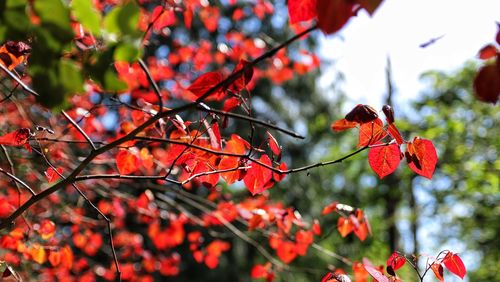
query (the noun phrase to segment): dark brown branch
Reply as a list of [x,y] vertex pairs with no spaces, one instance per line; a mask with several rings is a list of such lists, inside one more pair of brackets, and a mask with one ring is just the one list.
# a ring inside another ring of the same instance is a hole
[[97,149],[95,145],[91,139],[79,125],[64,111],[62,111],[62,115],[78,130],[80,134],[82,134],[87,141],[91,146],[94,151]]

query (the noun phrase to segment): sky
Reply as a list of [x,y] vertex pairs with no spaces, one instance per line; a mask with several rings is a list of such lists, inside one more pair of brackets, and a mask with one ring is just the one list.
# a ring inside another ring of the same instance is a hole
[[[500,0],[385,0],[372,17],[362,11],[345,26],[339,35],[321,36],[321,58],[335,60],[334,69],[346,77],[342,88],[350,99],[351,104],[370,104],[377,108],[381,108],[386,87],[385,67],[389,56],[392,64],[393,80],[397,91],[395,95],[396,102],[406,102],[417,97],[425,85],[419,78],[423,72],[430,70],[452,71],[459,68],[465,61],[477,59],[477,51],[486,44],[494,41],[497,30],[496,22],[500,22]],[[334,78],[330,69],[321,79],[321,85],[326,88]],[[426,48],[418,47],[422,44],[440,36],[444,36]]]

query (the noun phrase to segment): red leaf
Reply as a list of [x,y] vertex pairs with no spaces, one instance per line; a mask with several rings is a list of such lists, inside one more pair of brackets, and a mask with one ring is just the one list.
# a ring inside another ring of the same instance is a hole
[[395,139],[397,144],[399,145],[404,144],[405,141],[404,140],[399,131],[395,125],[394,123],[390,123],[388,126],[387,130],[390,135]]
[[332,123],[331,127],[333,131],[339,132],[344,130],[356,127],[356,125],[359,123],[352,121],[347,121],[346,119],[342,119]]
[[[221,82],[223,78],[221,74],[218,72],[209,72],[202,75],[195,80],[187,89],[189,91],[193,94],[198,98],[202,96],[209,90],[214,87]],[[216,91],[211,96],[219,94],[220,90]]]
[[212,254],[207,254],[204,259],[204,262],[206,266],[210,269],[215,269],[218,265],[219,261],[219,257]]
[[345,237],[354,230],[354,225],[350,219],[349,218],[341,217],[339,219],[338,218],[337,229],[342,237]]
[[[272,172],[271,170],[256,163],[252,163],[245,176],[243,180],[247,188],[252,195],[255,195],[264,191],[270,188],[265,185],[271,180],[272,176]],[[271,161],[267,155],[262,155],[259,161],[267,165],[272,166]]]
[[318,220],[316,219],[315,219],[312,226],[312,230],[314,234],[318,236],[321,235],[321,228]]
[[269,146],[271,149],[274,155],[278,157],[278,159],[281,154],[281,145],[280,147],[277,141],[272,134],[267,131],[266,134],[268,138],[268,142]]
[[351,280],[347,275],[343,274],[329,272],[322,278],[321,282],[351,282]]
[[358,224],[355,224],[354,231],[355,235],[362,241],[364,241],[369,234],[371,235],[371,227],[367,219],[362,210],[358,209],[357,209],[355,213],[356,217],[355,217]]
[[323,208],[321,215],[325,215],[338,210],[337,209],[338,202],[334,201],[336,202],[333,202]]
[[466,269],[464,264],[460,257],[456,254],[451,253],[453,252],[448,252],[442,262],[443,262],[444,265],[448,270],[462,279],[463,279],[466,274]]
[[360,148],[365,146],[374,144],[376,143],[387,135],[387,133],[384,129],[382,119],[378,118],[373,121],[361,124],[359,133],[358,146]]
[[297,254],[295,246],[295,244],[291,242],[287,241],[281,241],[278,246],[277,251],[277,255],[280,259],[282,261],[286,264],[290,263],[292,261],[296,258]]
[[31,151],[31,147],[30,147],[28,142],[31,135],[31,133],[30,129],[26,128],[21,128],[17,130],[6,134],[4,136],[0,136],[0,145],[15,146],[23,146],[23,145],[30,151]]
[[139,159],[135,155],[131,153],[127,150],[120,150],[116,157],[116,163],[119,173],[125,175],[130,174],[136,171],[140,165]]
[[370,122],[376,120],[378,117],[376,110],[371,107],[372,106],[359,104],[353,108],[344,118],[348,121],[353,121],[361,124],[364,123]]
[[486,65],[481,68],[477,74],[474,80],[474,84],[475,96],[481,101],[491,103],[495,105],[498,100],[500,95],[500,71],[498,67],[494,65]]
[[331,34],[336,32],[342,28],[353,15],[354,17],[355,2],[350,0],[317,0],[317,7],[318,25],[321,30],[326,34]]
[[400,162],[401,158],[401,153],[398,144],[391,144],[387,146],[382,146],[370,148],[368,155],[368,160],[371,168],[381,179],[390,174],[394,172],[397,168]]
[[443,267],[441,263],[434,262],[431,266],[431,268],[433,271],[436,277],[439,281],[444,282],[443,271]]
[[391,267],[395,271],[405,265],[406,261],[405,257],[396,252],[394,252],[388,259],[386,264]]
[[233,71],[233,73],[235,73],[241,70],[242,70],[241,74],[236,78],[229,88],[232,92],[238,93],[247,86],[247,84],[251,81],[254,72],[253,67],[248,61],[244,60],[241,59]]
[[487,60],[496,56],[498,52],[498,51],[497,47],[492,44],[489,44],[485,46],[480,50],[478,55],[480,59],[485,60]]
[[418,164],[415,163],[415,160],[409,163],[409,167],[418,174],[430,179],[432,179],[433,174],[438,160],[437,154],[433,143],[429,140],[418,137],[415,137],[413,142],[407,144],[407,152],[414,158],[418,159]]
[[296,237],[296,250],[298,254],[304,256],[307,252],[308,247],[313,243],[313,231],[298,230],[295,235]]
[[45,172],[45,176],[47,177],[48,181],[48,183],[51,183],[58,180],[60,178],[59,174],[62,174],[63,171],[62,168],[56,168],[56,170],[55,170],[51,167],[49,167]]
[[317,14],[316,10],[317,0],[288,0],[288,10],[290,17],[290,24],[296,24],[294,23],[305,21],[315,18]]

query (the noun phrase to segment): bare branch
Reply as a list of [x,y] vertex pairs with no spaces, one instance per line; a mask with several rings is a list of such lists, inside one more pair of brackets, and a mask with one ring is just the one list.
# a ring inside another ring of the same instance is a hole
[[94,151],[97,149],[95,145],[88,135],[85,132],[68,114],[64,111],[62,111],[62,115],[80,132],[91,146]]

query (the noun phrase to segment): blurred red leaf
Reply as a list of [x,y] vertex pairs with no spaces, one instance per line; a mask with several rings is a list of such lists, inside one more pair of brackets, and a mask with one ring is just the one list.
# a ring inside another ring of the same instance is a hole
[[290,263],[292,261],[296,258],[297,254],[295,244],[291,242],[287,241],[281,241],[278,246],[277,249],[277,255],[280,259],[282,261],[286,264]]
[[321,235],[321,228],[318,220],[316,219],[315,219],[312,226],[312,230],[314,234],[318,236]]
[[332,123],[331,127],[333,131],[339,132],[344,130],[356,127],[358,123],[353,121],[347,121],[345,118]]
[[395,271],[405,265],[406,261],[405,257],[396,252],[392,252],[394,253],[388,258],[386,265],[391,267]]
[[45,176],[47,177],[48,183],[51,183],[58,180],[60,178],[59,174],[62,174],[63,171],[62,168],[56,168],[56,170],[55,170],[51,167],[49,167],[45,172]]
[[335,201],[331,203],[323,208],[321,215],[325,215],[338,210],[337,209],[338,202]]
[[[429,140],[418,137],[415,137],[413,141],[407,144],[407,152],[413,157],[413,161],[409,163],[409,167],[418,174],[430,179],[432,179],[433,174],[438,160],[437,154],[433,143]],[[415,157],[418,162],[416,164]]]
[[481,48],[478,54],[479,58],[483,60],[487,60],[496,56],[498,52],[498,50],[496,46],[492,44],[489,44]]
[[13,146],[23,146],[31,152],[31,148],[28,142],[31,135],[31,133],[30,129],[26,128],[20,128],[15,131],[8,133],[3,136],[0,136],[0,145]]
[[363,266],[366,271],[378,282],[390,282],[388,278],[380,271],[372,265],[368,259],[364,258],[363,259]]
[[230,90],[236,93],[238,93],[247,86],[247,84],[251,81],[254,72],[253,67],[248,61],[241,59],[238,63],[233,71],[233,73],[235,73],[239,71],[242,71],[230,86],[229,89]]
[[309,20],[315,18],[317,14],[316,8],[317,2],[316,0],[289,0],[288,3],[288,10],[290,18],[290,23],[293,24],[300,22]]
[[382,146],[374,147],[369,149],[368,157],[368,161],[372,169],[381,179],[390,174],[394,172],[397,168],[400,162],[401,158],[401,153],[398,145],[394,143],[386,146]]
[[354,277],[354,281],[357,282],[367,282],[368,280],[369,274],[364,267],[363,264],[357,261],[355,261],[352,266]]
[[132,153],[127,150],[120,150],[116,157],[116,163],[119,173],[125,175],[130,174],[136,171],[140,165],[139,158]]
[[304,256],[307,252],[308,247],[313,243],[313,238],[314,236],[312,231],[298,230],[295,235],[296,237],[296,250],[298,254]]
[[444,282],[443,271],[443,267],[441,263],[434,262],[431,266],[431,268],[433,271],[436,277],[439,281]]
[[371,145],[376,143],[387,135],[387,133],[384,129],[382,119],[378,118],[373,121],[361,124],[359,133],[358,146],[359,148],[364,146]]
[[484,66],[478,71],[474,80],[474,84],[475,96],[481,101],[489,103],[496,104],[499,98],[500,94],[500,72],[499,67],[493,64]]
[[358,224],[354,224],[354,232],[357,237],[362,241],[364,241],[368,235],[371,235],[371,227],[368,221],[367,217],[366,217],[361,209],[357,209],[355,213],[355,217]]
[[466,274],[466,269],[464,264],[460,257],[458,255],[451,252],[448,252],[442,262],[447,269],[454,274],[463,279]]

